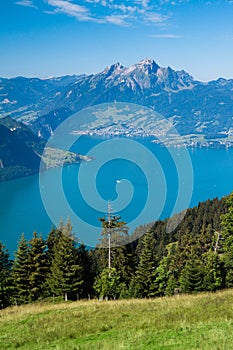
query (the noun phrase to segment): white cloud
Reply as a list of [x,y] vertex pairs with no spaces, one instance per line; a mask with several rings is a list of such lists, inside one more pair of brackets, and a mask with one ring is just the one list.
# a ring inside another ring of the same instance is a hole
[[171,34],[152,34],[150,35],[149,36],[149,37],[154,38],[160,38],[164,39],[162,38],[169,39],[177,39],[185,37],[181,35]]
[[[162,26],[166,26],[171,15],[171,12],[167,15],[168,6],[172,6],[190,2],[192,0],[156,0],[158,1],[150,0],[16,0],[15,4],[24,6],[37,8],[36,3],[44,3],[46,7],[44,10],[45,13],[52,14],[62,13],[75,18],[80,21],[93,22],[101,24],[107,23],[107,24],[111,23],[119,26],[128,26],[132,25],[134,26],[139,23],[149,25]],[[151,36],[155,38],[177,38],[181,36],[175,36],[171,34],[158,35]],[[229,3],[233,3],[233,0],[224,0]],[[210,0],[201,0],[205,3]],[[212,0],[214,2],[221,0]]]
[[[72,16],[81,21],[90,21],[102,24],[106,23],[107,24],[111,23],[120,26],[126,26],[135,25],[136,23],[140,23],[158,25],[164,24],[167,20],[168,17],[157,12],[155,12],[155,7],[152,0],[127,0],[123,1],[115,0],[43,0],[51,8],[44,11],[49,14],[63,13],[67,15]],[[20,0],[23,1],[33,1],[31,0]]]
[[53,13],[63,13],[76,18],[80,20],[91,20],[89,11],[86,7],[73,3],[72,0],[47,0],[47,2],[50,6],[54,7]]
[[112,9],[118,10],[123,12],[124,13],[134,13],[140,10],[138,8],[137,6],[127,6],[124,4],[119,4],[121,5],[115,4],[111,4],[108,6]]
[[159,13],[149,12],[145,14],[145,22],[147,22],[155,24],[160,24],[165,22],[168,18],[168,16],[163,15]]
[[143,7],[144,8],[148,8],[149,6],[150,0],[134,0],[134,3]]
[[[107,7],[111,10],[117,12],[110,16],[113,17],[122,17],[124,14],[124,24],[128,21],[128,24],[132,23],[134,24],[138,22],[149,24],[160,24],[166,22],[168,17],[157,12],[154,12],[154,6],[150,4],[150,0],[137,0],[133,2],[129,0],[127,6],[127,2],[123,3],[117,3],[113,0],[107,3]],[[123,24],[120,22],[119,20],[119,24]],[[85,1],[91,1],[87,0]],[[104,1],[106,0],[101,0]]]
[[16,2],[15,3],[15,4],[27,7],[37,8],[36,7],[33,2],[32,0],[21,0]]
[[188,3],[191,1],[189,0],[175,0],[177,1],[171,0],[160,0],[160,5],[164,5],[169,4],[167,5],[172,5],[172,6],[184,3]]
[[118,15],[110,15],[112,16],[107,16],[103,19],[103,23],[109,23],[122,26],[128,26],[127,20],[128,16]]

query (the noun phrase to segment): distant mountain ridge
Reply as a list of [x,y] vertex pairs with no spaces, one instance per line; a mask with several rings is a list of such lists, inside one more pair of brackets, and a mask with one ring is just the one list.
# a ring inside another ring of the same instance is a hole
[[44,79],[34,78],[17,77],[15,78],[0,78],[0,113],[2,117],[6,116],[10,116],[15,118],[19,118],[23,121],[32,119],[36,117],[40,114],[44,114],[51,110],[54,99],[59,90],[83,77],[84,76],[66,76],[54,78],[42,78]]
[[132,103],[148,107],[166,118],[170,119],[181,135],[195,135],[204,141],[212,140],[226,140],[223,142],[232,142],[233,128],[233,79],[220,79],[205,83],[196,80],[184,70],[176,71],[169,67],[160,67],[153,59],[145,59],[129,67],[124,67],[119,62],[106,68],[101,72],[96,74],[46,79],[47,80],[21,78],[23,83],[22,97],[17,88],[18,78],[5,80],[0,78],[0,113],[10,115],[23,121],[41,137],[49,137],[58,125],[70,115],[87,107],[105,103],[118,102]]

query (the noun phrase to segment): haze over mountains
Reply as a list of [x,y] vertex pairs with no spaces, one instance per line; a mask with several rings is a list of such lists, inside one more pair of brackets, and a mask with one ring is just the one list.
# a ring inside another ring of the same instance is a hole
[[145,59],[130,67],[125,67],[118,63],[111,65],[98,74],[42,79],[21,77],[9,79],[0,79],[0,112],[2,116],[10,116],[24,122],[41,137],[48,138],[56,127],[70,115],[87,107],[108,102],[122,102],[138,104],[148,107],[164,117],[169,118],[176,127],[177,131],[182,135],[194,134],[205,139],[224,139],[230,142],[233,131],[233,79],[227,80],[222,78],[208,83],[197,81],[185,71],[176,71],[169,67],[165,68],[161,67],[153,60]]

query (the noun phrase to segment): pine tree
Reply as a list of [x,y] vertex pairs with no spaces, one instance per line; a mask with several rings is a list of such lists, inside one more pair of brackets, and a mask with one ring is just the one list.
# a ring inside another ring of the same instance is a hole
[[88,252],[84,244],[80,244],[80,245],[77,249],[77,260],[78,264],[82,267],[81,275],[81,279],[83,282],[81,288],[80,286],[81,295],[84,297],[90,297],[93,293],[93,285],[95,276],[92,270],[92,266],[91,255],[89,251]]
[[75,247],[75,243],[73,235],[67,233],[67,230],[64,230],[65,234],[62,231],[60,237],[53,245],[52,259],[47,281],[49,287],[52,294],[57,296],[64,295],[66,301],[68,296],[73,299],[82,292],[83,279],[82,278],[83,269],[78,260],[77,248]]
[[38,237],[35,231],[33,239],[29,243],[29,259],[30,269],[29,280],[28,282],[30,286],[30,301],[34,301],[43,296],[44,292],[44,286],[47,272],[48,268],[46,260],[46,256],[45,249],[46,247],[45,242],[42,237]]
[[128,233],[129,229],[126,225],[126,221],[118,221],[121,219],[120,216],[111,216],[109,213],[110,217],[108,219],[104,218],[99,218],[100,223],[101,221],[102,229],[100,243],[97,247],[105,248],[109,248],[109,242],[111,246],[111,248],[120,246],[125,245],[128,243],[128,237],[129,239]]
[[203,290],[203,264],[202,266],[200,259],[199,261],[195,255],[196,254],[191,254],[188,258],[187,262],[182,271],[180,277],[180,285],[182,292],[188,293],[195,292]]
[[179,284],[177,280],[174,275],[175,274],[170,274],[168,279],[165,291],[165,296],[171,296],[180,292],[181,291],[181,287],[180,289]]
[[174,265],[174,257],[176,253],[177,247],[177,242],[173,242],[175,243],[171,243],[166,246],[167,254],[161,259],[157,268],[156,269],[156,276],[155,283],[157,291],[156,293],[160,296],[166,295],[170,295],[174,294],[174,290],[176,286],[174,287],[175,276]]
[[122,283],[124,282],[128,285],[130,281],[132,273],[131,262],[130,263],[131,255],[129,249],[126,245],[129,239],[128,232],[129,228],[126,226],[126,222],[120,220],[120,216],[112,216],[109,212],[109,218],[100,218],[103,230],[102,228],[100,243],[97,247],[100,251],[96,254],[98,258],[98,263],[102,266],[101,270],[110,267],[116,268],[119,275]]
[[156,287],[155,283],[157,262],[155,254],[154,249],[155,251],[155,241],[154,237],[152,233],[148,233],[143,236],[142,242],[142,251],[141,251],[139,264],[135,276],[135,283],[134,287],[139,297],[148,297],[156,295]]
[[19,242],[17,252],[16,250],[15,260],[14,260],[12,273],[14,289],[14,296],[17,303],[26,303],[30,301],[30,287],[29,283],[30,273],[29,250],[28,242],[25,238],[24,234],[23,233]]
[[58,229],[54,227],[53,227],[49,233],[46,240],[47,250],[47,252],[46,250],[48,264],[50,265],[54,256],[54,248],[58,242],[62,234],[62,232]]
[[6,307],[6,306],[10,305],[11,282],[11,262],[9,259],[9,255],[7,250],[6,250],[4,245],[0,242],[0,308]]
[[222,263],[217,252],[211,251],[210,251],[203,255],[204,263],[204,279],[203,281],[204,289],[210,291],[215,291],[219,289],[223,286],[223,275],[224,277]]
[[228,209],[227,213],[221,216],[222,232],[223,244],[222,242],[223,248],[223,253],[224,251],[223,259],[225,267],[226,274],[225,279],[225,286],[228,287],[233,287],[233,193],[231,193],[231,194],[226,200],[227,206],[228,204]]
[[104,298],[113,299],[115,300],[120,294],[122,287],[120,281],[120,277],[116,269],[114,268],[107,268],[102,271],[100,275],[96,280],[94,284],[94,288],[99,297]]
[[120,277],[120,281],[126,285],[127,287],[129,284],[133,273],[132,262],[132,255],[130,251],[129,246],[119,246],[121,247],[116,247],[112,249],[112,261],[111,266],[115,268],[116,268]]

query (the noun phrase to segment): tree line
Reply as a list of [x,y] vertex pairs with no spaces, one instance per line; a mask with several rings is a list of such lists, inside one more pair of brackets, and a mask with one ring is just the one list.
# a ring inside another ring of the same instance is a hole
[[163,296],[179,293],[190,293],[202,291],[215,291],[219,289],[233,287],[233,193],[220,200],[216,199],[205,201],[194,208],[188,209],[182,222],[176,228],[176,222],[179,222],[179,213],[170,220],[157,221],[151,226],[142,226],[136,229],[134,242],[128,243],[128,229],[126,223],[117,217],[100,219],[103,228],[100,243],[93,249],[87,249],[84,244],[77,242],[72,232],[72,226],[70,222],[65,223],[61,222],[59,227],[51,230],[45,239],[35,232],[29,241],[22,235],[12,261],[7,250],[0,241],[0,308],[34,302],[40,300],[56,300],[60,298],[67,300],[75,300],[83,298],[139,298]]

